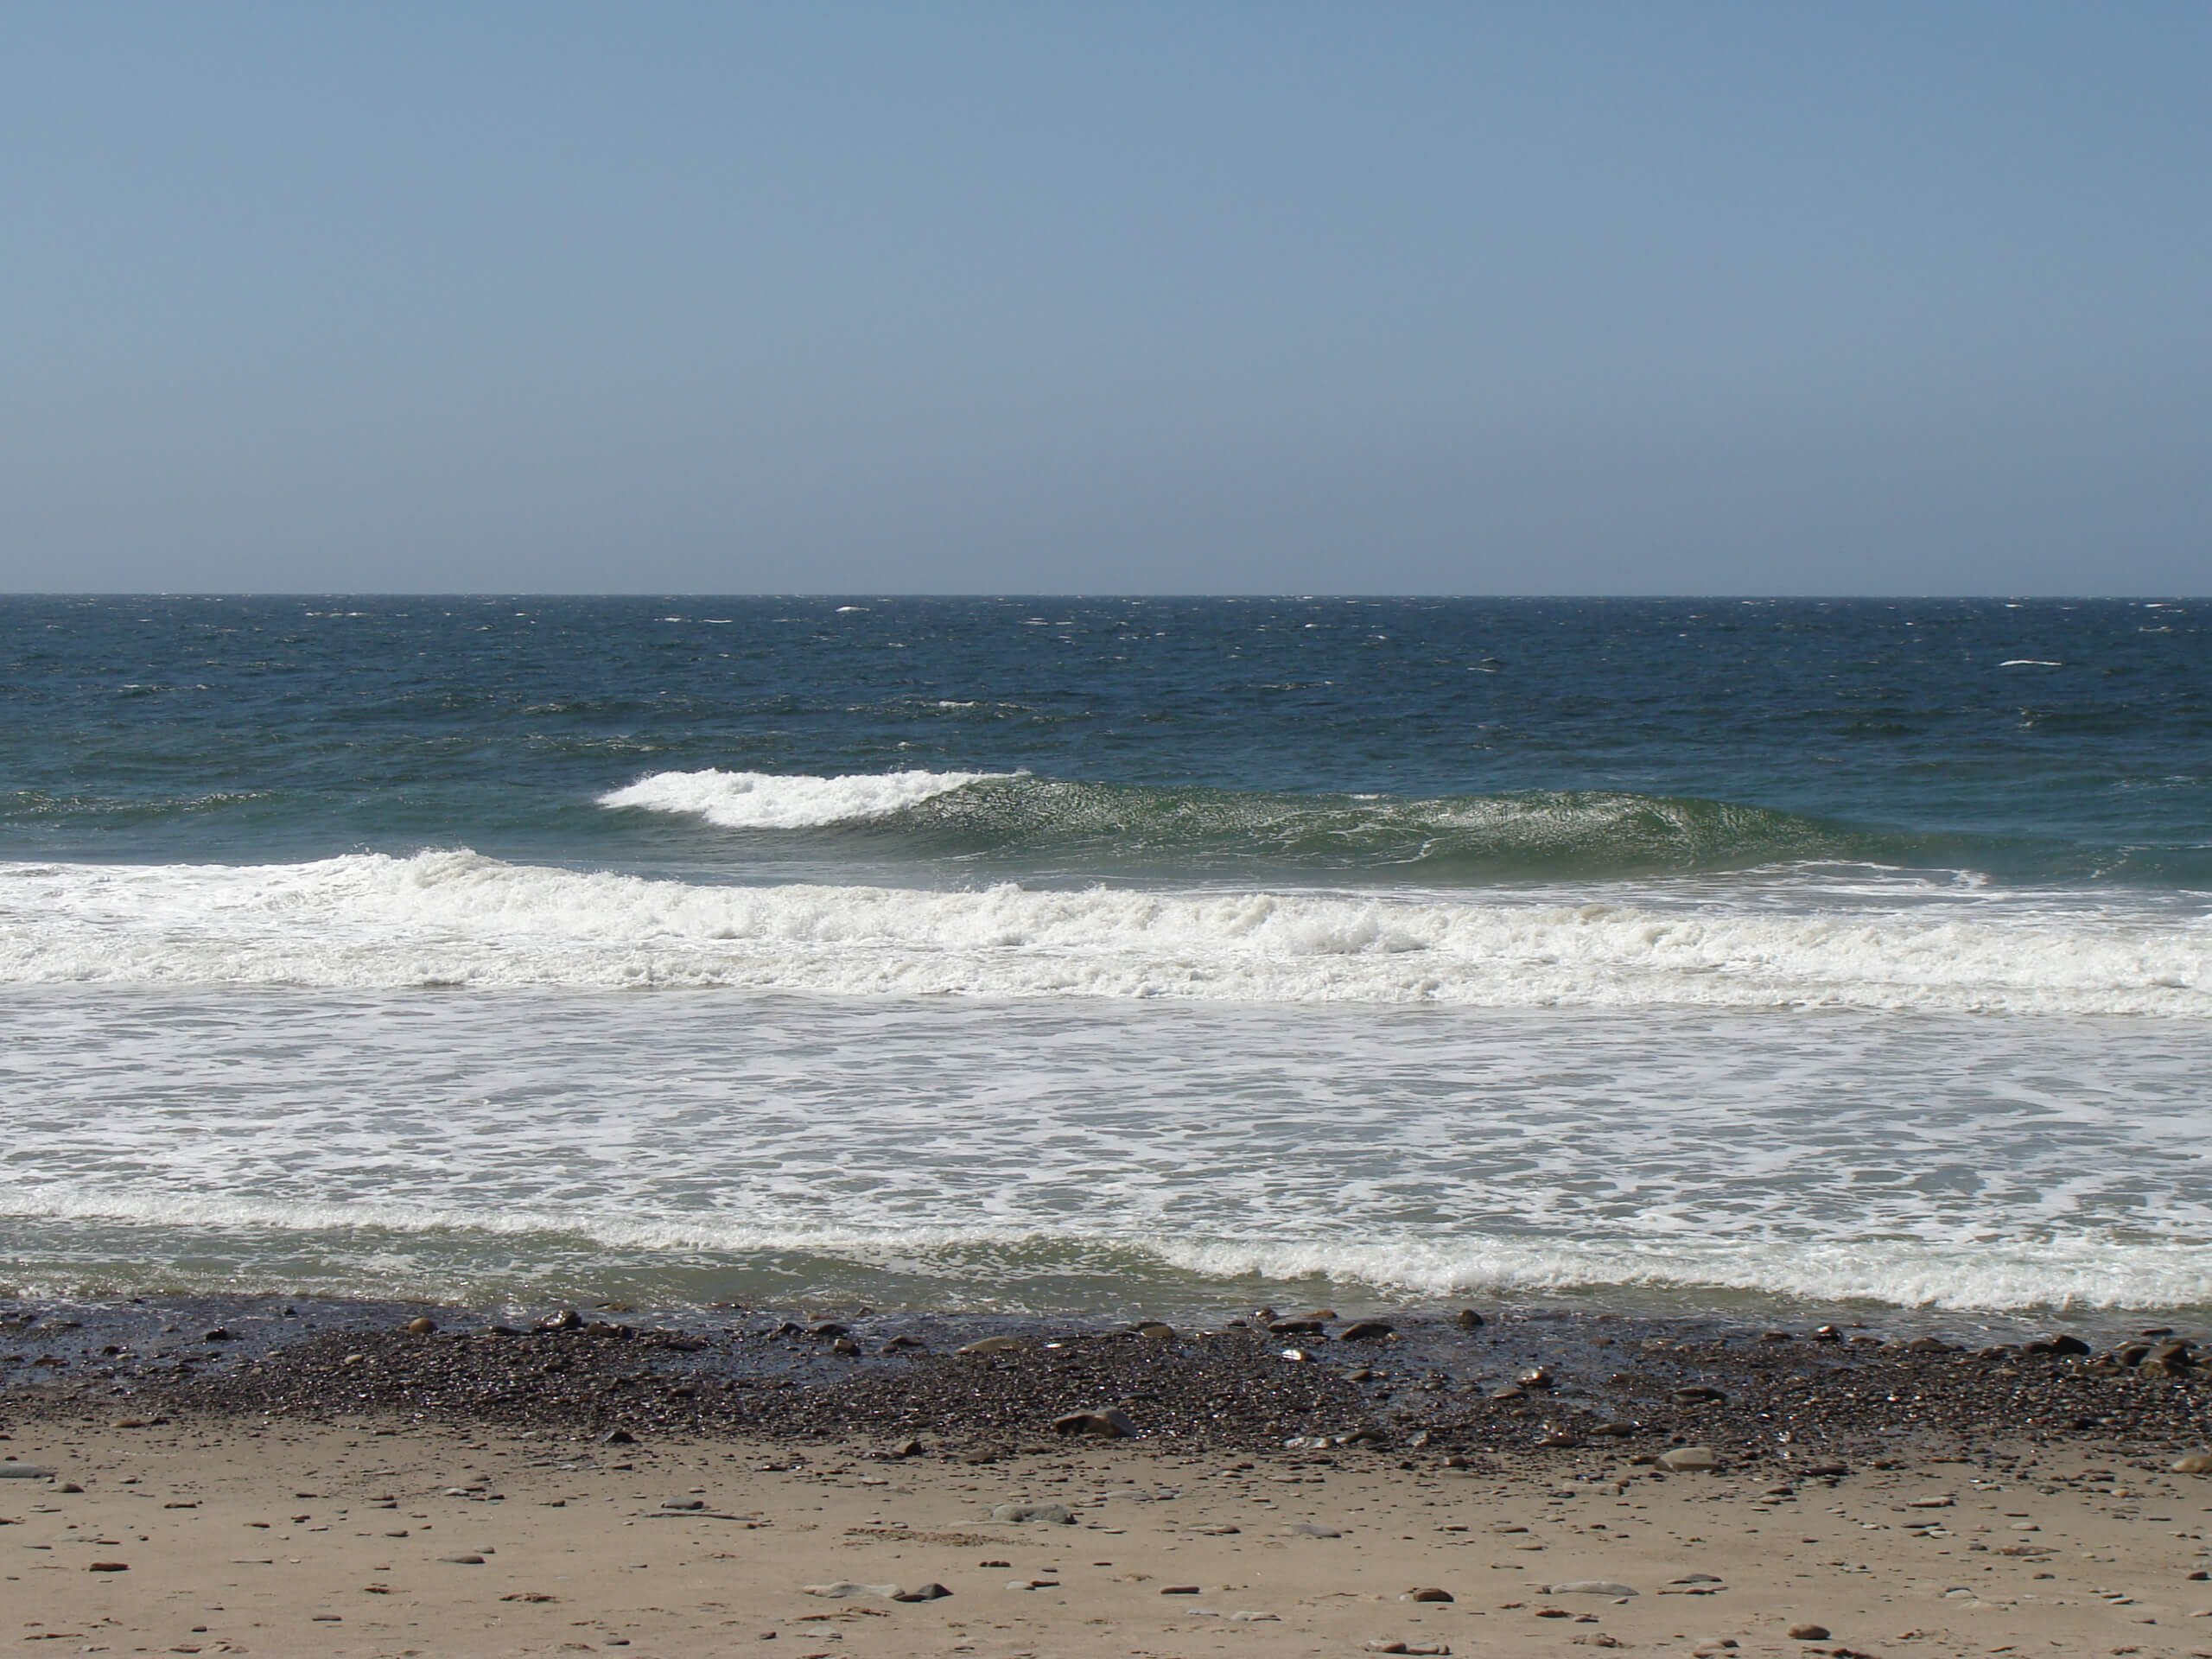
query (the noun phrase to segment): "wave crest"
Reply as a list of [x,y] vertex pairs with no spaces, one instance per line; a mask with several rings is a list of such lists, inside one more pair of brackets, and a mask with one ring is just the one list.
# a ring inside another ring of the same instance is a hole
[[1506,1007],[1799,1007],[2197,1015],[2212,1012],[2212,932],[2088,914],[1999,919],[1948,912],[1775,913],[1649,910],[1631,904],[1517,905],[1295,892],[1033,891],[1010,885],[950,893],[873,887],[721,887],[510,864],[464,850],[256,867],[0,865],[0,982],[285,985],[334,988],[732,987],[812,993],[1184,998],[1222,1001],[1434,1003]]

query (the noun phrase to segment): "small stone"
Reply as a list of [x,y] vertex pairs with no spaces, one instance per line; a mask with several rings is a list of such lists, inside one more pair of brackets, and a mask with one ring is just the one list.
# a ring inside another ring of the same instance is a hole
[[211,1343],[219,1343],[237,1340],[235,1333],[225,1327],[219,1326],[206,1332],[201,1340]]
[[1338,1333],[1338,1340],[1349,1342],[1387,1340],[1395,1334],[1394,1327],[1388,1323],[1374,1320],[1366,1320],[1352,1324]]
[[1948,1496],[1909,1500],[1909,1507],[1915,1509],[1936,1509],[1954,1507],[1956,1500]]
[[2196,1452],[2184,1455],[2174,1460],[2170,1465],[2171,1471],[2189,1474],[2201,1474],[2212,1473],[2212,1452]]
[[1084,1435],[1100,1438],[1135,1438],[1137,1432],[1134,1423],[1123,1411],[1116,1407],[1103,1411],[1070,1413],[1055,1419],[1051,1425],[1054,1432],[1064,1436]]
[[904,1603],[914,1603],[928,1601],[949,1597],[953,1593],[940,1583],[932,1581],[911,1588],[893,1590],[890,1599]]
[[1332,1539],[1343,1537],[1343,1533],[1338,1529],[1314,1522],[1295,1522],[1281,1529],[1286,1535],[1291,1535]]
[[959,1355],[974,1357],[987,1356],[1019,1351],[1024,1345],[1020,1339],[1011,1336],[995,1336],[980,1339],[961,1347],[957,1351]]
[[485,1565],[485,1557],[480,1554],[460,1554],[438,1557],[439,1561],[443,1564],[472,1565]]
[[1555,1379],[1545,1366],[1539,1365],[1522,1374],[1516,1380],[1519,1386],[1525,1389],[1549,1389],[1555,1386]]
[[1472,1309],[1463,1309],[1457,1315],[1454,1322],[1459,1328],[1470,1330],[1481,1328],[1487,1323],[1483,1315]]
[[1201,1586],[1194,1585],[1174,1585],[1163,1586],[1158,1593],[1164,1596],[1199,1595],[1202,1592]]
[[418,1317],[407,1324],[404,1328],[409,1334],[424,1336],[435,1333],[439,1329],[435,1322],[427,1317]]
[[1280,1616],[1272,1612],[1248,1611],[1238,1611],[1229,1615],[1232,1622],[1280,1622]]
[[896,1597],[899,1586],[890,1584],[874,1585],[840,1580],[819,1585],[801,1586],[801,1592],[825,1599],[842,1599],[863,1595],[888,1599]]
[[1135,1328],[1136,1333],[1149,1339],[1166,1341],[1174,1339],[1175,1333],[1172,1326],[1161,1321],[1152,1320],[1140,1323]]
[[1831,1639],[1831,1631],[1826,1627],[1815,1623],[1807,1623],[1790,1627],[1787,1633],[1789,1639],[1809,1642],[1824,1642]]
[[1719,1467],[1719,1454],[1710,1446],[1693,1446],[1670,1448],[1658,1454],[1656,1461],[1660,1467],[1672,1472],[1708,1471]]
[[926,1448],[920,1440],[909,1440],[887,1452],[890,1458],[903,1459],[925,1455]]
[[1706,1385],[1688,1385],[1671,1390],[1669,1398],[1675,1403],[1695,1404],[1721,1402],[1727,1397],[1722,1390]]
[[604,1445],[632,1445],[637,1443],[634,1435],[624,1429],[615,1428],[601,1436],[598,1443]]
[[0,1479],[26,1479],[41,1480],[53,1478],[57,1471],[51,1467],[25,1463],[0,1463]]
[[1399,1597],[1402,1601],[1421,1603],[1451,1603],[1456,1599],[1452,1593],[1440,1587],[1429,1586],[1413,1589]]
[[1591,1594],[1618,1598],[1633,1598],[1640,1593],[1633,1588],[1614,1581],[1595,1580],[1578,1580],[1551,1585],[1548,1588],[1548,1594]]
[[902,1334],[893,1337],[883,1344],[878,1352],[887,1356],[909,1350],[923,1349],[927,1345],[918,1338]]
[[2089,1354],[2092,1351],[2091,1345],[2082,1338],[2068,1334],[2060,1333],[2037,1338],[2022,1345],[2024,1353],[2061,1356],[2078,1356]]
[[1205,1524],[1192,1529],[1197,1535],[1208,1536],[1238,1535],[1242,1530],[1233,1524]]
[[677,1511],[702,1511],[707,1507],[702,1500],[696,1498],[673,1498],[662,1501],[660,1507],[663,1510]]
[[858,1343],[848,1336],[838,1336],[832,1344],[832,1351],[840,1356],[849,1357],[858,1356],[861,1351]]
[[1270,1333],[1279,1336],[1319,1336],[1325,1333],[1325,1322],[1313,1319],[1289,1319],[1273,1321],[1267,1327]]
[[541,1322],[540,1329],[551,1332],[568,1332],[581,1329],[585,1322],[579,1313],[572,1308],[547,1318]]
[[127,1563],[114,1561],[96,1561],[90,1564],[87,1570],[95,1573],[114,1573],[128,1571],[129,1567]]
[[993,1506],[988,1517],[994,1522],[1004,1524],[1046,1524],[1073,1525],[1076,1520],[1074,1513],[1064,1504],[1011,1502]]
[[836,1321],[822,1321],[808,1328],[805,1334],[818,1338],[830,1338],[844,1337],[849,1334],[848,1326]]

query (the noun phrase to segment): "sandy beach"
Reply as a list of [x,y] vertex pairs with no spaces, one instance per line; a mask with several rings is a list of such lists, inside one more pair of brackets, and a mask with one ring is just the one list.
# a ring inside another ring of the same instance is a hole
[[[642,1656],[1531,1653],[1578,1646],[1704,1654],[2212,1654],[2203,1523],[2212,1485],[2183,1471],[2202,1417],[2193,1350],[2176,1338],[1988,1345],[1529,1314],[1403,1316],[1394,1328],[1334,1316],[1194,1329],[1052,1326],[875,1315],[805,1325],[766,1314],[699,1316],[688,1328],[558,1313],[526,1328],[388,1306],[230,1305],[230,1324],[203,1331],[208,1304],[16,1312],[14,1342],[41,1355],[0,1401],[0,1599],[16,1638],[66,1651],[492,1655],[623,1650]],[[1068,1414],[1111,1411],[1113,1439]]]
[[[0,1487],[10,1635],[67,1652],[495,1655],[621,1650],[640,1656],[1350,1654],[1381,1650],[1514,1654],[1615,1646],[1655,1652],[2184,1655],[2212,1650],[2212,1588],[2195,1583],[2212,1485],[2069,1448],[2005,1476],[1961,1460],[1813,1478],[1732,1471],[1669,1474],[1603,1454],[1548,1455],[1474,1470],[1397,1468],[1384,1459],[1166,1456],[1135,1444],[1019,1454],[983,1465],[855,1446],[809,1451],[717,1440],[605,1446],[533,1435],[344,1421],[327,1424],[16,1425],[7,1453],[56,1473]],[[1042,1519],[1009,1523],[1006,1505],[1042,1506]]]

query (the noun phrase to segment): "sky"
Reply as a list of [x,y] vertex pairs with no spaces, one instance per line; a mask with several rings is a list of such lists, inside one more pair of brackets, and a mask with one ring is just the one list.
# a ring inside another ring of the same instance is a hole
[[2206,594],[2212,584],[2212,8],[2196,3],[715,3],[14,2],[0,25],[0,589],[22,591],[1726,594]]

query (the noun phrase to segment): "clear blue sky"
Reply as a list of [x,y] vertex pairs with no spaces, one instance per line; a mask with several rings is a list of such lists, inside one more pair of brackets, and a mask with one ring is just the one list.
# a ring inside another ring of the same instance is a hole
[[2200,593],[2212,589],[2212,10],[2204,3],[113,3],[16,0],[0,23],[0,587],[15,590]]

